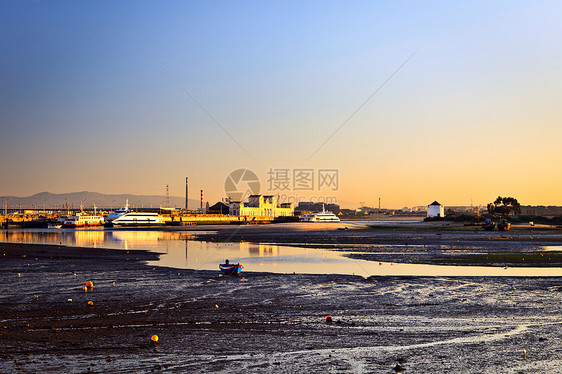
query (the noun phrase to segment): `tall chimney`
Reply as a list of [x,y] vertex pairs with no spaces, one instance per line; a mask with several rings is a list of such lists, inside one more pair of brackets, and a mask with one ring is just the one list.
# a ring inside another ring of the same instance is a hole
[[201,190],[201,196],[200,207],[202,211],[203,209],[203,190]]
[[185,209],[187,212],[188,208],[188,177],[186,177],[186,181],[185,198]]

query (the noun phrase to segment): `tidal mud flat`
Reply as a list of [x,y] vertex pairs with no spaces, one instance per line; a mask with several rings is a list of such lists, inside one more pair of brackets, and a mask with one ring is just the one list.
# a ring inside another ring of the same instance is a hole
[[[0,244],[0,372],[236,372],[282,372],[393,373],[399,371],[415,373],[453,372],[474,373],[490,372],[515,373],[562,372],[562,277],[360,277],[356,276],[250,273],[237,277],[220,277],[218,272],[182,270],[144,265],[158,255],[148,252],[77,248],[40,245]],[[555,237],[511,241],[524,247],[557,242]],[[94,288],[85,293],[82,289],[88,280],[93,282]],[[403,241],[416,232],[399,234]],[[150,337],[157,334],[159,343],[152,343]],[[332,323],[326,323],[326,315],[332,315]],[[310,237],[326,234],[305,233]]]
[[437,226],[425,223],[396,223],[392,226],[363,226],[358,229],[347,230],[346,223],[342,222],[334,229],[327,229],[334,224],[324,224],[324,230],[312,231],[315,226],[289,226],[281,233],[277,227],[243,227],[222,229],[215,233],[198,234],[193,237],[201,240],[222,241],[244,241],[260,243],[281,243],[300,247],[330,249],[350,258],[370,261],[438,265],[473,265],[503,267],[562,267],[562,229],[537,229],[527,228],[504,232],[496,231],[484,231],[480,227],[446,226]]

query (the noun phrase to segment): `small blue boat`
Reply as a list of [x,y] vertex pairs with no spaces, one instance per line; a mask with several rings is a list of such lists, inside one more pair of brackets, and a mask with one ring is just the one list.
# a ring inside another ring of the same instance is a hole
[[219,264],[219,267],[221,271],[224,275],[234,275],[240,273],[243,268],[239,263],[237,264],[231,264],[230,265],[229,260],[226,260],[224,264]]

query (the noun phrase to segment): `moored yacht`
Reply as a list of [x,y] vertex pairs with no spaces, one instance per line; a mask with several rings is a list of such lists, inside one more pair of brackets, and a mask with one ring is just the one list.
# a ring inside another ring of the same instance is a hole
[[165,224],[164,220],[158,213],[148,212],[129,212],[111,221],[114,226],[161,226]]

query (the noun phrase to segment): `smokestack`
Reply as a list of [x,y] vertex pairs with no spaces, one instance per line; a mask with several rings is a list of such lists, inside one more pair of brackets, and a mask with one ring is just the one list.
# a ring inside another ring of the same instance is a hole
[[201,190],[201,196],[200,207],[202,211],[203,209],[203,190]]
[[188,177],[186,177],[186,181],[185,198],[185,209],[187,212],[188,208]]

